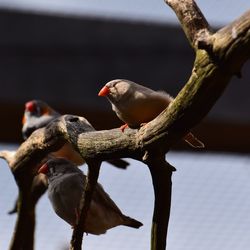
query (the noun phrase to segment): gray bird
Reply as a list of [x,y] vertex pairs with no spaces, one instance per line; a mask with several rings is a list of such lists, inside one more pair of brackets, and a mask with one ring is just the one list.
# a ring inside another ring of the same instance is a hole
[[[100,96],[105,96],[110,102],[112,106],[112,110],[115,112],[119,119],[126,123],[121,128],[123,132],[126,127],[138,128],[142,125],[149,122],[159,115],[163,110],[167,108],[174,99],[167,93],[163,91],[155,91],[151,89],[135,83],[131,81],[122,79],[116,79],[118,80],[113,80],[105,84],[98,94]],[[203,148],[204,144],[200,141],[190,132],[183,138],[183,139],[193,147]]]
[[[79,218],[80,213],[79,206],[84,190],[86,179],[86,177],[80,169],[70,161],[62,158],[54,158],[46,162],[38,171],[38,173],[42,173],[46,175],[48,179],[48,196],[51,203],[56,214],[72,226],[74,227]],[[142,227],[142,223],[123,214],[111,198],[104,190],[102,186],[98,183],[94,192],[86,220],[85,227],[85,232],[97,235],[104,234],[109,229],[121,225],[136,228]]]
[[[44,127],[52,121],[62,115],[56,111],[52,108],[46,103],[42,101],[38,100],[33,100],[25,103],[25,109],[22,121],[23,126],[22,129],[23,139],[27,139],[36,129]],[[66,143],[61,149],[56,152],[53,152],[53,156],[58,157],[63,157],[73,162],[78,165],[84,164],[84,160],[73,148],[70,143]],[[113,159],[108,161],[109,163],[119,168],[125,169],[129,164],[127,161],[120,159]],[[93,131],[95,130],[91,124],[85,119],[87,131]]]

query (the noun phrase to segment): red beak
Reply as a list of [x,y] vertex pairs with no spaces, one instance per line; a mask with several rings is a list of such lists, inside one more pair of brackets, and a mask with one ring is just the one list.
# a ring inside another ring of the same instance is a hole
[[107,96],[110,92],[109,88],[106,86],[104,86],[100,91],[98,94],[98,96]]
[[45,174],[48,173],[49,170],[48,165],[46,162],[45,164],[44,164],[39,168],[38,173],[40,174],[41,173]]
[[30,101],[26,103],[25,106],[25,110],[29,110],[27,111],[32,112],[35,110],[35,104],[31,101]]

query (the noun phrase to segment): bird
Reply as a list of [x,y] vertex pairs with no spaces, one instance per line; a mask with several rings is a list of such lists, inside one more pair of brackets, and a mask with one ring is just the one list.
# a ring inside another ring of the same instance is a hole
[[[87,177],[74,163],[62,158],[51,158],[39,168],[38,173],[47,175],[48,182],[48,197],[56,214],[73,227],[75,227],[80,215],[80,204],[84,190]],[[96,235],[104,234],[109,229],[117,226],[122,225],[134,228],[138,228],[144,225],[140,222],[123,214],[116,204],[104,190],[101,184],[97,183],[94,191],[85,223],[84,232]]]
[[[141,85],[125,79],[118,79],[107,82],[101,89],[98,94],[98,96],[103,96],[107,98],[111,104],[113,110],[116,114],[120,120],[126,123],[120,127],[123,132],[126,127],[134,128],[139,128],[152,120],[160,114],[163,110],[167,108],[174,99],[174,98],[164,91],[155,91],[151,89]],[[183,138],[190,146],[198,148],[203,148],[204,144],[199,140],[190,132]]]
[[[37,129],[44,127],[52,121],[57,118],[61,116],[61,114],[48,105],[46,102],[39,100],[32,100],[25,103],[25,108],[22,120],[22,133],[25,140]],[[84,159],[80,155],[79,153],[75,151],[70,143],[66,143],[62,148],[52,154],[57,157],[63,157],[70,160],[78,165],[81,165],[85,163]],[[120,159],[112,159],[107,161],[114,166],[122,169],[126,169],[129,164],[127,161]],[[88,129],[92,127],[92,131],[95,131],[94,127],[86,120],[87,126],[88,124]]]
[[[46,102],[39,100],[32,100],[25,103],[25,108],[22,120],[22,131],[23,139],[26,140],[34,131],[47,125],[55,119],[61,116],[61,114],[48,105]],[[52,156],[57,157],[62,157],[67,159],[71,161],[80,166],[85,163],[84,159],[74,150],[70,143],[66,143],[62,148],[55,152],[51,153],[48,157]],[[111,159],[106,161],[110,163],[110,164],[118,168],[122,169],[126,169],[129,164],[127,161],[120,159]],[[17,198],[12,209],[7,213],[12,214],[17,213],[18,199]],[[95,130],[90,123],[86,120],[88,128],[93,128],[93,132]],[[45,161],[47,158],[42,160]]]
[[46,103],[40,100],[32,100],[25,103],[25,108],[22,120],[22,134],[25,141],[36,129],[38,129],[44,127],[53,120],[61,116],[61,114],[56,111],[52,108]]

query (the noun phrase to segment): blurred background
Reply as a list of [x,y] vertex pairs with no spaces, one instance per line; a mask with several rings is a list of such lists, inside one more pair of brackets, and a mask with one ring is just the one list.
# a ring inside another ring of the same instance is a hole
[[[85,116],[97,129],[112,128],[121,124],[112,111],[109,104],[105,98],[98,98],[97,94],[100,88],[108,81],[119,78],[128,79],[145,85],[155,89],[167,90],[174,97],[189,78],[194,58],[194,54],[187,41],[177,19],[170,8],[166,6],[163,0],[134,1],[110,0],[105,1],[97,0],[74,1],[58,0],[49,1],[35,0],[0,0],[0,81],[1,85],[0,100],[0,113],[3,121],[0,126],[0,137],[2,141],[14,142],[21,141],[20,127],[25,102],[32,99],[40,99],[46,101],[53,107],[63,113],[71,113]],[[224,94],[204,121],[196,128],[200,138],[204,140],[208,150],[250,151],[250,144],[249,125],[250,121],[249,110],[250,103],[249,92],[250,67],[248,62],[242,72],[242,79],[234,78]],[[235,1],[224,0],[219,3],[215,1],[197,1],[200,7],[215,30],[232,21],[249,8],[250,4],[248,0],[241,0],[240,5]]]
[[[68,113],[84,116],[98,129],[116,128],[122,124],[112,111],[107,99],[96,96],[99,90],[107,81],[119,78],[128,79],[155,89],[166,90],[174,97],[187,81],[191,73],[194,55],[172,10],[161,0],[105,0],[52,0],[0,0],[0,114],[2,118],[0,125],[0,137],[1,149],[16,148],[21,141],[21,123],[25,102],[34,99],[41,99],[63,114]],[[173,178],[173,206],[169,231],[169,239],[170,249],[228,249],[249,249],[249,239],[250,219],[249,215],[250,203],[247,199],[250,189],[247,179],[249,175],[250,129],[250,118],[249,114],[250,100],[249,96],[250,62],[244,65],[241,79],[234,77],[225,92],[205,119],[194,129],[195,133],[206,144],[206,149],[199,152],[192,150],[182,142],[177,143],[175,151],[170,153],[170,162],[178,169]],[[131,161],[131,166],[127,171],[117,170],[104,164],[103,173],[100,180],[114,199],[128,215],[133,216],[144,223],[143,229],[137,230],[120,228],[112,230],[102,237],[86,236],[87,249],[148,249],[153,199],[152,189],[147,169],[135,161]],[[69,226],[54,215],[46,196],[39,203],[38,229],[36,249],[61,249],[69,240],[71,234]],[[7,213],[15,199],[16,186],[5,162],[1,160],[0,179],[0,249],[7,249],[8,244],[16,216],[8,216]],[[250,0],[217,0],[203,1],[196,1],[214,30],[216,30],[234,20],[250,8]],[[51,241],[49,248],[47,240]]]

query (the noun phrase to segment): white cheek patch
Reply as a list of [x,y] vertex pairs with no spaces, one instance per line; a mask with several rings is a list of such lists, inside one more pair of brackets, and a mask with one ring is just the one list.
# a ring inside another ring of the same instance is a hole
[[55,169],[53,165],[52,167],[49,168],[49,171],[52,176],[55,172]]

